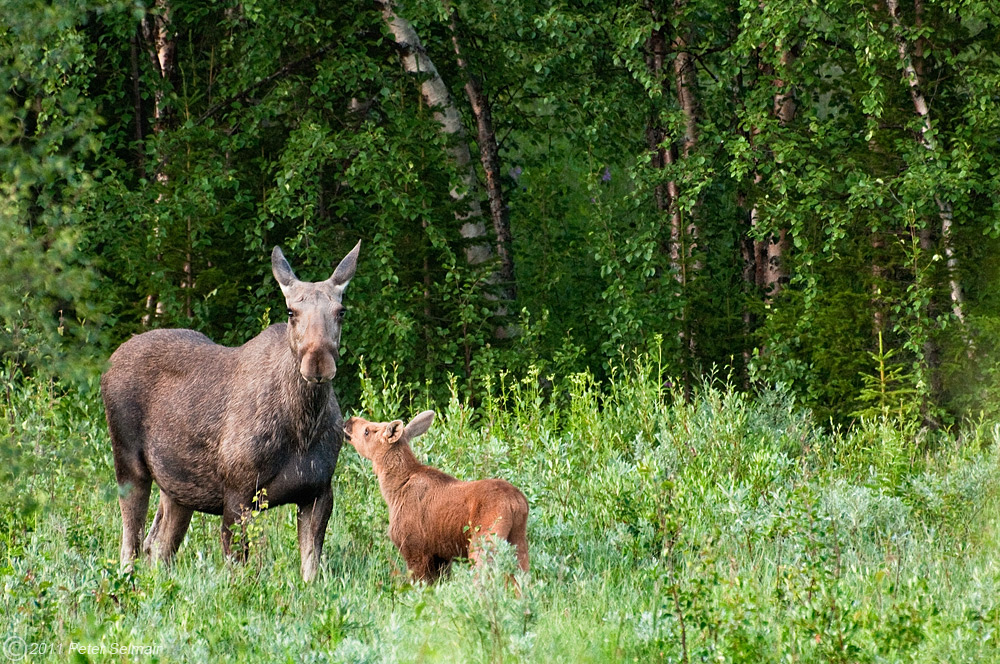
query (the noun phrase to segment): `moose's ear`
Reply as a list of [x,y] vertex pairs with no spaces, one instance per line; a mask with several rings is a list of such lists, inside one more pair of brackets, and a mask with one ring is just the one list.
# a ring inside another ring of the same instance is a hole
[[402,437],[404,430],[403,422],[400,420],[394,420],[387,425],[386,434],[386,439],[390,444],[398,442]]
[[274,246],[271,259],[273,275],[281,288],[283,293],[286,293],[288,288],[298,281],[283,253],[279,246]]
[[357,261],[361,244],[360,239],[355,246],[342,260],[328,281],[338,292],[341,296],[355,273],[357,265]]
[[420,413],[414,417],[406,427],[406,430],[408,439],[413,439],[427,432],[433,422],[435,415],[434,410],[428,410]]

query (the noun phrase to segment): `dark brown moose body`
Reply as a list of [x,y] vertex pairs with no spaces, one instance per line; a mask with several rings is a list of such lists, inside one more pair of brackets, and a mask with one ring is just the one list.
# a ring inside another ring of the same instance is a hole
[[527,533],[528,502],[522,492],[504,480],[496,479],[461,481],[441,471],[418,462],[409,445],[409,441],[426,432],[434,419],[434,411],[423,411],[404,427],[401,420],[384,423],[373,423],[358,417],[352,417],[344,424],[347,441],[364,457],[372,461],[382,495],[389,509],[389,534],[414,577],[419,580],[435,581],[455,557],[467,557],[477,564],[482,560],[484,546],[489,539],[500,537],[515,547],[519,567],[526,572],[529,568]]
[[[222,549],[231,554],[232,527],[248,509],[292,503],[298,506],[298,534],[302,576],[309,581],[315,576],[332,507],[331,481],[343,439],[343,419],[332,385],[339,353],[343,293],[355,270],[360,243],[342,261],[328,281],[313,283],[298,281],[277,246],[272,255],[272,267],[289,307],[289,324],[274,324],[239,348],[219,346],[200,333],[184,329],[153,330],[134,337],[117,348],[100,383],[112,444],[123,521],[122,564],[130,564],[142,549],[151,557],[170,561],[182,541],[194,511],[222,515]],[[146,540],[142,541],[152,481],[160,488],[160,502]]]

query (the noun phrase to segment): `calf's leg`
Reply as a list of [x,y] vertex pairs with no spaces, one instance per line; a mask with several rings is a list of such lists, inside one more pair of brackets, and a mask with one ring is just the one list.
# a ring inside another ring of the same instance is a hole
[[409,554],[404,556],[407,567],[414,580],[432,583],[436,580],[441,571],[441,566],[436,564],[432,556],[421,553],[413,552],[409,552]]
[[520,569],[526,572],[529,570],[529,558],[528,543],[526,533],[527,517],[519,519],[515,522],[507,539],[516,549],[516,556]]

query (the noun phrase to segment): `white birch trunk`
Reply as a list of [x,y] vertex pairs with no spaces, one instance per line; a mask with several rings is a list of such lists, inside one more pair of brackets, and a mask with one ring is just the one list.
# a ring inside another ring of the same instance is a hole
[[380,2],[383,18],[401,50],[401,63],[408,73],[427,75],[421,83],[421,94],[425,102],[435,110],[435,117],[441,125],[443,132],[453,138],[450,151],[461,175],[464,192],[454,188],[450,193],[452,199],[464,203],[467,211],[457,215],[462,224],[460,233],[467,241],[465,252],[467,262],[471,265],[479,265],[490,259],[493,254],[487,234],[482,207],[475,195],[476,181],[474,166],[460,115],[444,83],[432,61],[428,58],[418,36],[410,23],[396,14],[391,1]]
[[[791,241],[786,229],[779,229],[777,233],[764,240],[753,241],[754,254],[755,282],[763,291],[767,302],[772,301],[781,291],[787,278],[786,255],[790,247]],[[772,113],[782,128],[793,122],[797,108],[794,95],[791,91],[782,91],[786,84],[776,73],[770,65],[761,66],[761,74],[773,76],[772,84],[777,89],[773,98]],[[760,211],[756,203],[751,207],[750,216],[751,227],[756,228],[760,222]],[[790,50],[784,50],[781,55],[781,64],[787,66],[794,56]],[[760,172],[755,170],[754,177],[754,184],[759,185],[763,178]],[[754,129],[751,135],[756,136],[760,130]]]
[[[886,4],[895,34],[897,48],[915,112],[921,118],[920,137],[920,144],[931,153],[938,153],[939,147],[933,133],[933,126],[928,102],[922,91],[921,79],[914,62],[909,45],[905,38],[899,14],[898,0],[886,0]],[[952,312],[964,326],[964,296],[962,287],[958,277],[958,260],[952,245],[952,236],[954,224],[953,208],[949,201],[942,199],[940,195],[935,195],[934,199],[937,207],[941,226],[941,243],[946,262],[949,283]]]

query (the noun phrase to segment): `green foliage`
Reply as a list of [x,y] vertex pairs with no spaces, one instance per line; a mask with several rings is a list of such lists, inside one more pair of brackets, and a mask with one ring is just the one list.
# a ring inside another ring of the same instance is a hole
[[[833,435],[823,432],[786,392],[748,396],[723,381],[705,381],[687,402],[663,386],[661,359],[641,357],[612,365],[607,385],[586,374],[552,376],[554,401],[539,394],[539,373],[502,374],[486,385],[478,409],[453,395],[431,430],[414,445],[418,456],[462,478],[502,476],[521,488],[529,498],[530,574],[515,573],[521,592],[515,593],[507,576],[516,568],[509,546],[499,546],[485,569],[458,564],[448,578],[431,587],[413,585],[386,534],[387,513],[369,463],[345,447],[337,473],[334,508],[318,581],[304,586],[299,578],[294,508],[254,509],[239,530],[252,549],[247,565],[226,563],[219,542],[218,517],[197,514],[173,566],[138,564],[134,571],[121,571],[115,558],[121,530],[107,436],[93,412],[94,391],[54,395],[50,381],[10,374],[2,427],[19,432],[7,451],[38,440],[30,455],[44,465],[7,475],[0,519],[0,607],[10,619],[3,637],[65,650],[73,644],[155,646],[161,659],[196,662],[222,657],[235,661],[490,661],[729,660],[741,662],[990,661],[996,650],[1000,614],[997,521],[1000,440],[995,425],[970,426],[959,438],[943,437],[934,454],[910,454],[906,463],[886,462],[915,447],[910,433],[885,420]],[[379,366],[364,374],[365,416],[409,418],[415,409],[400,404],[411,387],[394,387],[399,376]],[[13,495],[44,495],[45,509],[27,513],[6,507]]]
[[[282,306],[266,262],[271,246],[282,244],[301,277],[322,279],[359,238],[363,246],[344,337],[345,400],[352,400],[361,356],[372,366],[395,366],[407,384],[434,386],[434,399],[447,398],[448,375],[458,375],[463,397],[475,397],[478,377],[495,372],[589,373],[604,382],[618,353],[661,349],[664,364],[689,390],[708,367],[730,367],[738,383],[784,385],[822,420],[844,425],[870,403],[871,357],[881,328],[883,349],[912,384],[924,424],[940,428],[991,406],[990,372],[1000,227],[997,89],[1000,27],[988,1],[904,5],[896,18],[880,7],[837,1],[818,7],[780,1],[756,4],[695,0],[674,5],[463,1],[420,0],[398,8],[417,30],[465,125],[465,137],[447,137],[419,89],[423,76],[405,73],[381,9],[266,0],[235,4],[170,0],[164,7],[117,3],[7,3],[0,19],[0,165],[0,354],[65,377],[87,377],[121,340],[150,327],[189,326],[231,346],[257,333],[262,312]],[[455,160],[452,141],[467,141],[478,180],[485,181],[474,109],[462,86],[471,76],[482,86],[500,151],[498,179],[510,217],[517,297],[500,321],[492,263],[470,266],[460,232],[470,197],[485,198],[482,186],[465,193],[467,173]],[[763,293],[748,248],[785,236],[777,292]],[[161,72],[150,21],[163,20],[174,63]],[[679,97],[678,57],[694,54],[690,104]],[[685,233],[671,228],[675,212]]]
[[86,5],[70,6],[30,2],[0,5],[0,89],[0,180],[0,355],[14,354],[19,361],[66,374],[94,359],[86,344],[93,342],[100,309],[81,296],[93,286],[93,276],[88,266],[92,259],[78,250],[83,202],[92,188],[93,175],[84,163],[97,150],[98,110],[86,92],[93,78],[93,62],[83,21]]
[[[894,18],[881,6],[844,2],[541,3],[421,0],[395,8],[414,24],[465,122],[466,139],[446,138],[419,90],[422,78],[405,73],[380,8],[286,0],[231,3],[168,0],[167,8],[116,2],[0,2],[0,577],[8,634],[32,643],[139,643],[155,634],[163,659],[335,660],[696,661],[988,661],[1000,648],[996,522],[1000,201],[1000,22],[989,1],[906,3]],[[413,588],[384,532],[387,518],[369,467],[345,449],[320,584],[300,585],[292,510],[256,513],[242,532],[254,554],[245,568],[222,562],[216,520],[197,517],[175,567],[118,571],[113,474],[94,375],[116,344],[149,326],[192,326],[229,345],[244,342],[284,311],[266,259],[272,245],[282,244],[300,278],[323,279],[359,238],[362,258],[349,290],[338,386],[344,411],[386,420],[447,403],[417,454],[461,477],[505,476],[523,489],[531,502],[532,573],[518,599],[504,587],[504,563],[485,572],[460,568],[437,588]],[[467,139],[481,180],[474,112],[461,86],[470,74],[483,85],[500,148],[501,184],[510,213],[517,287],[510,338],[498,335],[491,265],[469,266],[459,228],[468,209],[452,195],[466,188],[449,141]],[[780,292],[764,293],[748,278],[747,247],[782,232],[788,240]],[[166,18],[176,64],[160,72],[148,21]],[[694,107],[681,103],[675,66],[680,52],[695,54]],[[671,213],[692,228],[676,260]],[[655,129],[671,157],[656,165],[650,152]],[[780,100],[794,100],[794,114],[781,117]],[[650,37],[663,28],[663,53]]]

